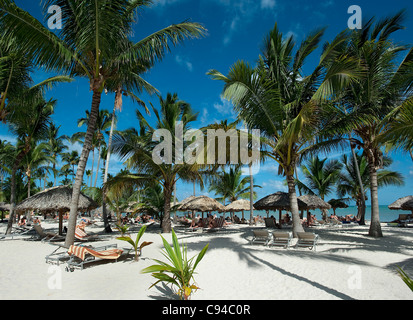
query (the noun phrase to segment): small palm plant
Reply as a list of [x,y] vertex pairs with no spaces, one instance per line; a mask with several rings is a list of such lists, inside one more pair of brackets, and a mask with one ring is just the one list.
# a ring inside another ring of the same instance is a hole
[[139,231],[138,233],[135,241],[134,242],[130,236],[123,236],[116,238],[119,240],[125,241],[131,244],[135,252],[135,261],[137,261],[139,260],[139,256],[141,256],[142,252],[142,248],[151,244],[153,243],[151,242],[143,242],[143,243],[139,245],[139,242],[141,238],[146,230],[147,226],[145,224]]
[[408,287],[413,291],[413,279],[412,279],[408,276],[404,270],[399,267],[398,268],[398,273],[399,275]]
[[129,228],[129,226],[128,225],[116,224],[116,228],[119,232],[120,230],[121,236],[121,237],[125,237],[124,236],[128,230]]
[[[193,292],[199,288],[193,283],[191,283],[194,279],[193,275],[198,263],[202,260],[208,248],[208,244],[204,247],[198,255],[188,260],[187,253],[187,246],[183,244],[182,251],[179,245],[177,237],[173,229],[172,230],[173,249],[162,236],[165,252],[162,252],[165,257],[173,264],[171,265],[162,261],[154,259],[158,264],[149,267],[142,270],[141,273],[152,273],[152,276],[159,280],[150,287],[151,288],[160,282],[165,282],[178,287],[176,294],[183,300],[188,300]],[[195,257],[196,257],[195,263],[193,264]],[[165,274],[170,273],[171,275]]]

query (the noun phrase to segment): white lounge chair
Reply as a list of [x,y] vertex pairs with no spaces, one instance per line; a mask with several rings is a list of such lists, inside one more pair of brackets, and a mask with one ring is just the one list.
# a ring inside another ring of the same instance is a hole
[[313,233],[303,232],[297,232],[298,240],[296,244],[296,247],[306,247],[315,251],[316,251],[316,246],[318,242],[319,238],[317,234]]
[[253,244],[262,244],[265,246],[267,246],[271,239],[270,240],[270,235],[268,231],[266,230],[253,230],[253,234],[254,234],[253,238],[250,242],[251,246]]
[[276,232],[272,232],[273,239],[269,246],[282,246],[288,249],[291,244],[292,238],[292,234],[291,232],[287,232],[275,231]]

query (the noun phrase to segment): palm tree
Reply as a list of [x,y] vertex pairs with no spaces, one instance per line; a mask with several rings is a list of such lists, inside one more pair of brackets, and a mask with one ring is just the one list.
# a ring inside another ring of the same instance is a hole
[[129,62],[131,67],[135,66],[139,61],[147,60],[153,63],[161,59],[170,49],[170,44],[175,45],[182,43],[186,38],[197,38],[203,35],[206,31],[199,23],[185,22],[167,27],[135,43],[130,43],[126,41],[131,32],[139,9],[149,6],[153,2],[149,0],[136,1],[120,0],[103,1],[47,0],[43,2],[44,13],[52,5],[58,5],[62,10],[62,15],[65,19],[62,29],[55,33],[49,30],[30,14],[21,9],[11,0],[0,0],[0,12],[1,28],[6,38],[16,38],[22,50],[33,56],[36,64],[44,66],[46,71],[63,71],[75,76],[85,77],[89,80],[90,88],[93,93],[90,114],[90,119],[77,172],[74,186],[67,234],[65,246],[69,247],[74,241],[74,237],[79,195],[99,111],[101,96],[107,81],[116,75],[120,64]]
[[[344,170],[340,173],[337,185],[337,193],[339,197],[343,197],[349,195],[356,201],[356,205],[358,209],[357,219],[359,220],[361,224],[364,224],[365,214],[361,189],[358,180],[355,160],[353,156],[349,157],[346,154],[342,156],[341,160]],[[391,170],[380,169],[377,173],[377,183],[379,187],[390,185],[395,185],[399,186],[404,184],[403,176],[399,173]],[[364,192],[371,188],[370,171],[368,167],[368,162],[365,156],[356,154],[356,157],[363,185],[365,189]],[[383,168],[389,167],[392,163],[391,158],[384,156],[383,159]]]
[[[10,216],[6,233],[10,233],[11,231],[14,218],[14,210],[16,203],[16,187],[15,180],[17,171],[20,167],[24,158],[31,150],[33,141],[38,141],[46,139],[47,135],[48,126],[51,120],[50,118],[54,111],[55,101],[53,100],[45,101],[41,92],[31,91],[22,92],[22,97],[16,97],[9,101],[9,105],[13,111],[13,112],[9,114],[7,119],[10,131],[16,136],[18,141],[17,146],[17,152],[11,172],[11,193],[10,202],[11,206],[10,211]],[[37,103],[33,105],[34,98],[32,97],[26,98],[31,95],[35,95],[37,98]]]
[[[342,166],[338,160],[331,160],[327,162],[327,158],[321,159],[317,156],[307,161],[306,165],[302,165],[301,168],[306,179],[302,181],[296,179],[297,188],[306,194],[310,194],[319,196],[323,201],[326,196],[332,192],[336,185]],[[326,219],[326,211],[323,210],[323,218]]]
[[162,186],[164,195],[164,217],[162,221],[162,231],[166,233],[171,232],[170,211],[170,205],[174,186],[179,179],[187,181],[192,181],[198,179],[202,182],[201,174],[199,171],[200,165],[194,164],[179,163],[172,154],[172,161],[167,163],[154,160],[153,154],[157,152],[157,144],[152,140],[156,130],[161,129],[170,133],[172,138],[172,143],[175,144],[175,134],[175,130],[178,123],[182,123],[183,134],[188,130],[191,123],[196,120],[197,115],[193,113],[190,105],[183,101],[179,100],[176,94],[173,95],[168,93],[166,99],[160,98],[160,109],[159,111],[152,106],[156,119],[156,127],[152,127],[137,109],[136,113],[139,121],[139,130],[132,128],[114,135],[113,151],[126,161],[128,169],[132,170],[136,170],[136,173],[124,175],[112,180],[107,186],[112,186],[117,183],[125,185],[129,183],[139,186],[145,186],[154,182],[158,183]]
[[[210,183],[209,192],[214,191],[216,194],[222,196],[216,199],[225,203],[227,198],[230,202],[240,199],[245,199],[250,198],[250,176],[242,177],[243,173],[240,167],[238,166],[234,168],[233,167],[229,168],[229,172],[223,171],[216,173],[211,179]],[[258,185],[254,185],[254,187],[261,187]],[[256,196],[256,193],[254,192],[253,196]]]
[[[70,169],[71,166],[71,168],[73,176],[76,171],[75,170],[75,166],[78,166],[80,159],[79,154],[77,150],[73,150],[73,151],[65,153],[62,154],[62,161],[64,161],[67,163],[66,164],[62,166],[61,170],[64,171],[68,168]],[[73,178],[74,180],[74,175]]]
[[[364,70],[363,75],[359,81],[351,83],[343,98],[344,112],[340,109],[342,115],[338,121],[329,121],[329,126],[333,131],[345,134],[351,132],[355,135],[351,138],[351,142],[355,147],[362,148],[367,159],[370,172],[370,187],[372,214],[369,235],[373,237],[382,237],[379,214],[377,171],[383,167],[383,150],[384,142],[380,137],[386,130],[390,120],[389,116],[393,115],[396,107],[402,104],[405,99],[409,99],[411,95],[411,72],[407,72],[411,67],[413,60],[413,48],[394,44],[389,37],[395,32],[403,28],[401,24],[404,19],[404,10],[393,16],[382,20],[373,25],[373,18],[364,25],[362,30],[353,32],[351,38],[344,50],[350,56],[359,61],[360,69]],[[399,62],[401,52],[409,50],[406,56]]]
[[31,195],[31,188],[32,172],[38,168],[44,166],[48,163],[52,163],[55,164],[55,161],[53,157],[48,155],[47,150],[48,143],[40,143],[31,147],[29,152],[25,156],[22,161],[22,164],[24,168],[28,183],[27,184],[28,188],[27,195],[28,199]]
[[[96,129],[95,136],[93,140],[93,155],[94,153],[94,148],[97,147],[98,149],[98,159],[94,182],[93,186],[96,187],[97,180],[99,173],[100,166],[101,152],[102,145],[106,145],[105,144],[103,132],[108,129],[111,125],[112,121],[116,121],[116,119],[112,119],[113,115],[110,114],[108,110],[100,110],[96,122]],[[78,128],[84,125],[88,125],[90,117],[89,111],[86,111],[86,117],[78,119]],[[81,132],[77,134],[85,138],[85,133]],[[92,164],[92,172],[93,170],[93,163]],[[93,156],[93,161],[94,163],[94,154]]]
[[57,126],[52,122],[49,127],[46,148],[49,154],[53,159],[53,161],[51,161],[54,180],[53,186],[56,186],[57,172],[56,167],[57,159],[61,154],[64,151],[68,149],[68,146],[64,144],[63,140],[69,140],[69,136],[63,135],[59,136],[59,131],[62,126]]
[[[342,88],[359,75],[356,64],[339,53],[339,49],[347,42],[347,32],[340,33],[331,43],[327,43],[323,48],[320,61],[310,75],[304,76],[302,70],[307,57],[318,47],[325,29],[317,30],[309,35],[302,43],[294,54],[295,41],[293,36],[284,37],[276,25],[265,39],[262,54],[259,58],[257,67],[253,68],[248,63],[241,61],[235,63],[227,76],[215,70],[209,72],[213,79],[223,81],[225,85],[222,96],[232,101],[237,112],[240,120],[244,121],[249,129],[259,129],[261,133],[261,143],[266,147],[265,156],[274,160],[279,164],[280,173],[286,176],[293,223],[293,232],[294,236],[303,229],[300,222],[294,178],[294,172],[297,164],[303,156],[313,150],[314,141],[319,135],[321,119],[320,114],[324,103],[329,99],[334,97]],[[319,145],[327,150],[336,141],[329,141]]]

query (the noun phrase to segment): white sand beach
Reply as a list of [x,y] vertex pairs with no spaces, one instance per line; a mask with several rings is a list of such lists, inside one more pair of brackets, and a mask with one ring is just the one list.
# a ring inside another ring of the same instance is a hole
[[[188,244],[189,257],[195,255],[209,242],[209,250],[197,268],[195,279],[200,289],[192,296],[192,300],[247,300],[304,299],[359,299],[364,300],[413,299],[413,294],[396,273],[396,266],[401,266],[409,275],[413,276],[413,249],[411,244],[413,229],[389,227],[383,224],[384,237],[380,239],[367,238],[368,226],[352,226],[340,228],[325,228],[317,227],[305,230],[319,234],[320,241],[316,251],[294,247],[295,240],[291,249],[267,247],[249,244],[252,234],[252,228],[264,228],[264,224],[256,226],[234,225],[213,233],[187,233],[180,227],[175,227],[179,240]],[[139,273],[142,269],[153,264],[152,258],[165,260],[161,253],[162,243],[158,225],[151,225],[143,236],[142,241],[153,241],[152,245],[145,247],[139,262],[134,262],[131,256],[115,262],[93,263],[83,270],[65,271],[65,266],[54,267],[45,263],[45,257],[57,247],[38,241],[10,240],[0,241],[0,299],[51,299],[55,300],[68,299],[134,299],[145,300],[174,298],[169,287],[161,284],[148,290],[155,279],[150,275]],[[101,241],[92,245],[97,246],[116,242],[120,248],[130,248],[130,244],[115,239],[118,234],[114,233]],[[45,230],[57,230],[57,224],[45,221],[42,225]],[[101,224],[87,228],[93,232],[101,231]],[[165,238],[171,242],[171,234],[166,234]],[[5,224],[2,224],[0,233],[4,233]]]

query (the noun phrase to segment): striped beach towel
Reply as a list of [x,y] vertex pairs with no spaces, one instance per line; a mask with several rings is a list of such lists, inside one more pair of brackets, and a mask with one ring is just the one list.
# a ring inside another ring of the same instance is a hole
[[80,240],[84,240],[87,236],[86,232],[78,225],[77,227],[76,225],[75,234],[75,238]]
[[99,252],[87,247],[83,247],[71,245],[69,249],[68,253],[77,257],[84,261],[85,259],[86,254],[88,253],[98,258],[110,260],[115,260],[119,258],[122,254],[124,250],[118,249],[110,249],[102,251],[99,251]]

